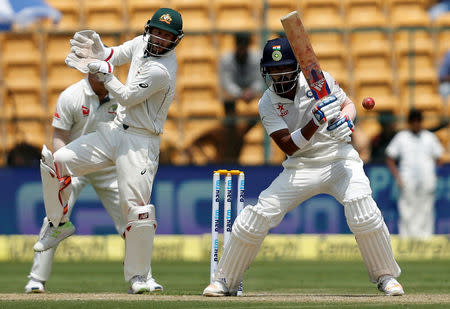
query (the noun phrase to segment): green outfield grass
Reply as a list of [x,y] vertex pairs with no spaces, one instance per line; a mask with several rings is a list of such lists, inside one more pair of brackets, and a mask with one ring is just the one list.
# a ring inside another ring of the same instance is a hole
[[[244,278],[244,294],[251,296],[215,299],[199,297],[209,279],[209,263],[157,262],[153,264],[154,277],[164,286],[165,291],[155,296],[126,295],[128,287],[123,278],[123,268],[121,263],[55,263],[51,277],[46,286],[48,295],[22,295],[31,263],[0,263],[0,308],[77,308],[238,308],[319,308],[323,307],[332,308],[450,308],[450,261],[406,262],[400,263],[403,273],[400,278],[408,297],[383,297],[369,281],[362,262],[313,262],[309,261],[285,262],[258,262],[253,264]],[[441,303],[436,303],[432,297],[444,297]],[[77,293],[90,293],[81,296]],[[426,302],[428,296],[432,301]],[[102,295],[97,300],[96,295]],[[181,296],[188,295],[187,299]]]

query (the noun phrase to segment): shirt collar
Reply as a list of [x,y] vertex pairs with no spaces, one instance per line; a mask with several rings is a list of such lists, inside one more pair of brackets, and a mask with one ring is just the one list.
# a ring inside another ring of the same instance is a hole
[[108,93],[100,103],[100,105],[106,103],[110,101],[111,99],[109,95]]

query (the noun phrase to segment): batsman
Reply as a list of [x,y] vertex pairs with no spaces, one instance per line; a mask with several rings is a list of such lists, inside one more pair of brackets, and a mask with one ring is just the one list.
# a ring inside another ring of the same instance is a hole
[[396,279],[401,271],[393,255],[388,228],[376,203],[373,199],[369,181],[363,169],[363,163],[357,152],[349,142],[353,127],[353,121],[356,115],[356,108],[351,100],[327,72],[323,72],[331,94],[320,100],[316,100],[299,65],[287,38],[277,38],[266,42],[260,64],[261,72],[269,87],[263,95],[258,104],[260,118],[268,134],[288,157],[283,163],[284,169],[268,188],[261,192],[256,205],[246,207],[237,217],[232,228],[232,234],[224,249],[215,274],[213,283],[206,287],[202,294],[206,296],[226,296],[235,295],[244,273],[255,258],[268,231],[280,224],[284,216],[306,200],[318,194],[329,194],[343,205],[346,219],[350,229],[354,234],[371,281],[378,284],[378,289],[388,295],[404,295],[403,289]]
[[[66,221],[68,200],[71,192],[71,177],[84,175],[113,165],[116,169],[120,204],[126,223],[124,236],[125,240],[124,278],[130,285],[129,293],[138,294],[151,291],[146,279],[150,269],[156,225],[155,208],[150,203],[153,183],[159,162],[160,140],[169,107],[174,97],[177,67],[176,55],[174,50],[183,36],[181,14],[169,8],[160,8],[147,23],[143,34],[118,46],[108,47],[102,43],[99,34],[92,30],[85,30],[76,33],[71,41],[71,52],[66,59],[66,64],[83,72],[94,74],[103,82],[106,89],[119,103],[114,121],[99,125],[95,132],[79,137],[52,154],[48,151],[44,152],[41,167],[42,182],[47,216],[52,226],[58,226],[61,220]],[[131,63],[125,85],[113,75],[114,65],[120,65]]]

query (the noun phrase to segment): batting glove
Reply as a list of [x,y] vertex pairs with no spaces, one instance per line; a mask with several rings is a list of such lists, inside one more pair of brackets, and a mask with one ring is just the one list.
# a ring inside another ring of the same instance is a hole
[[81,58],[94,58],[100,60],[109,60],[113,53],[113,49],[106,47],[102,42],[99,35],[95,31],[91,30],[84,30],[75,33],[73,39],[70,40],[71,47],[71,51]]
[[349,137],[352,133],[354,130],[354,125],[352,121],[348,116],[344,114],[333,122],[326,128],[330,132],[330,136],[336,140],[343,141],[349,141]]
[[313,117],[312,118],[317,127],[339,116],[340,110],[340,104],[335,95],[331,95],[327,97],[318,101],[312,110]]

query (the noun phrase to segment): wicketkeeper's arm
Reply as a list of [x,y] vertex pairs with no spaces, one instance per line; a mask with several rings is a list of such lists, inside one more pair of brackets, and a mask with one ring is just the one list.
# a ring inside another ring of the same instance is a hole
[[121,105],[127,107],[142,103],[153,94],[167,87],[170,83],[170,77],[167,71],[156,65],[152,65],[141,69],[140,74],[137,76],[130,82],[125,85],[115,77],[111,75],[111,78],[107,81],[105,81],[105,86],[109,92],[111,94],[118,100]]

